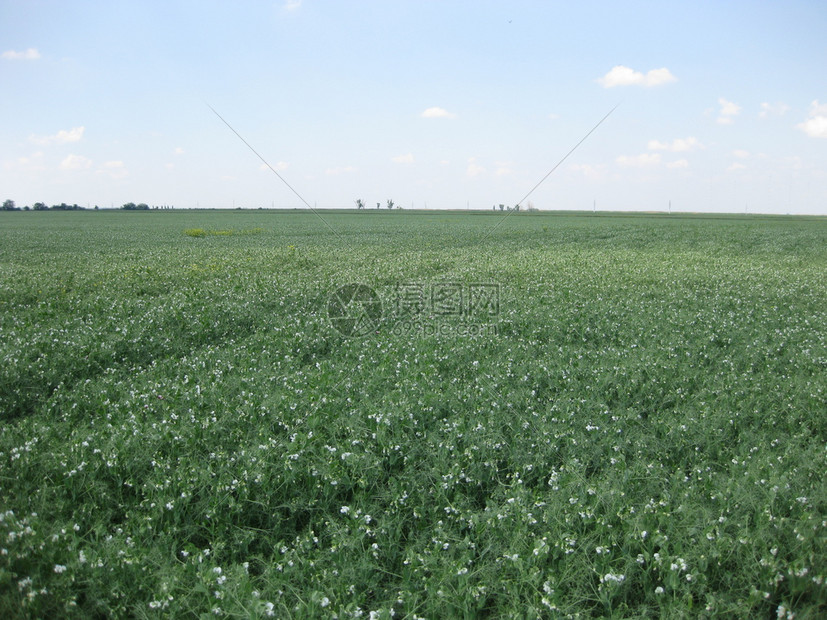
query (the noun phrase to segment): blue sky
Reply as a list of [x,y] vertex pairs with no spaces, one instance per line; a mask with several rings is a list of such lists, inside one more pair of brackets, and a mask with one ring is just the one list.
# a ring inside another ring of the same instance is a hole
[[695,211],[827,214],[827,5],[823,2],[507,2],[278,0],[274,2],[53,2],[0,0],[0,199],[12,198],[20,206],[37,202],[111,206],[130,201],[181,207],[295,207],[303,204],[209,109],[213,106],[309,204],[319,207],[351,207],[358,197],[371,206],[390,199],[407,208],[482,208],[518,202],[611,108],[618,108],[526,201],[541,209],[651,210]]

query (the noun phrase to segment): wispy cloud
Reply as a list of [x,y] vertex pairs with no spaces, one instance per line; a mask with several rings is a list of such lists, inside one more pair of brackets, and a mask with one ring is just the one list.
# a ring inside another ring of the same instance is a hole
[[29,156],[18,157],[15,163],[6,162],[5,167],[9,169],[22,171],[33,172],[46,170],[46,167],[43,162],[43,151],[38,151]]
[[0,55],[3,59],[14,60],[36,60],[41,57],[39,51],[35,48],[30,48],[24,51],[19,51],[9,50],[4,52]]
[[495,176],[505,176],[509,175],[513,173],[512,164],[511,162],[497,162],[496,165],[497,167],[495,171]]
[[677,78],[666,68],[654,69],[649,71],[645,74],[622,65],[617,65],[610,70],[607,74],[597,80],[604,88],[635,85],[649,87],[665,84],[677,81]]
[[605,176],[604,166],[600,165],[595,166],[588,164],[572,164],[567,168],[575,174],[581,174],[588,179],[593,180],[603,180]]
[[717,123],[726,125],[732,124],[734,117],[740,114],[741,110],[741,106],[722,97],[718,101],[720,106],[719,115],[717,119]]
[[661,160],[661,155],[657,153],[644,153],[636,156],[620,156],[616,158],[616,161],[619,165],[629,167],[647,167],[660,164]]
[[471,157],[473,158],[469,158],[466,173],[468,177],[474,177],[484,173],[485,172],[485,168],[476,163],[476,157]]
[[286,0],[283,6],[285,10],[290,11],[294,11],[300,8],[304,0]]
[[685,159],[679,159],[674,161],[665,163],[668,169],[685,169],[689,167],[689,162]]
[[[125,167],[124,162],[119,160],[113,160],[104,162],[96,172],[99,174],[105,174],[114,179],[118,179],[125,178],[129,174]],[[167,164],[168,168],[172,164]]]
[[185,150],[181,147],[176,147],[173,152],[176,155],[181,155],[185,153]]
[[727,169],[727,171],[735,171],[744,170],[748,167],[747,166],[739,162],[733,162]]
[[648,143],[648,150],[660,150],[674,152],[686,152],[703,148],[703,145],[694,137],[676,139],[671,142],[661,142],[657,140],[650,140]]
[[391,158],[391,161],[395,163],[409,164],[414,162],[414,157],[412,153],[408,153],[401,155],[395,156]]
[[81,140],[85,131],[85,127],[81,126],[68,130],[59,130],[56,134],[47,136],[37,136],[33,135],[28,138],[32,143],[41,145],[56,144],[62,144],[66,143],[77,142]]
[[[288,162],[279,161],[272,165],[272,168],[277,171],[281,171],[286,170],[289,166]],[[266,164],[262,163],[259,167],[260,170],[265,171],[270,170],[270,167]]]
[[790,110],[789,106],[783,103],[770,104],[767,101],[760,104],[759,118],[766,118],[773,115],[783,116],[786,112]]
[[71,154],[62,160],[58,167],[62,170],[76,170],[87,169],[91,167],[92,161],[88,158],[81,155]]
[[329,168],[325,170],[325,174],[330,176],[349,173],[356,171],[356,168],[353,166],[345,166],[343,167],[339,167]]
[[811,104],[808,118],[803,122],[796,125],[796,128],[801,130],[811,137],[827,138],[827,104],[819,104],[818,100],[814,100]]
[[443,108],[439,107],[431,107],[424,110],[421,114],[421,118],[455,118],[456,114],[449,112]]

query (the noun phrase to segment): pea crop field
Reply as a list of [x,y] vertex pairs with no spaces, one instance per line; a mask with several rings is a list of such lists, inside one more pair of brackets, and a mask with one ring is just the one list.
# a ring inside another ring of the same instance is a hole
[[260,210],[254,211],[0,212],[0,617],[428,618],[689,617],[824,618],[827,610],[827,218],[642,214]]

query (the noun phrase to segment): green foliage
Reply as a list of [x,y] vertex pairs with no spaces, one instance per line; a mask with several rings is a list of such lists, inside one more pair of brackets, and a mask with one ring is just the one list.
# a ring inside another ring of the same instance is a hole
[[[329,228],[314,213],[180,212],[138,218],[103,211],[93,215],[55,213],[46,219],[3,215],[0,236],[0,617],[190,617],[210,614],[243,617],[532,617],[823,617],[827,608],[827,488],[827,420],[827,223],[825,219],[542,215],[379,212],[370,217],[322,212]],[[460,330],[466,317],[419,317],[452,329],[405,331],[395,308],[397,285],[409,283],[499,283],[500,311],[484,334]],[[366,283],[382,298],[384,318],[364,339],[340,336],[326,316],[329,296],[345,283]]]
[[185,235],[198,238],[209,236],[224,236],[251,235],[257,235],[263,233],[264,229],[261,227],[254,227],[254,228],[235,230],[231,229],[219,230],[207,230],[200,228],[191,228],[184,231]]

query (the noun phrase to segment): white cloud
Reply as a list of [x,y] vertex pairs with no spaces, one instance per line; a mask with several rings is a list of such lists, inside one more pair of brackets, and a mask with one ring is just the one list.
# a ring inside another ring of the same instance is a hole
[[93,161],[81,155],[70,154],[59,164],[59,168],[63,170],[79,170],[91,167]]
[[734,157],[741,159],[745,159],[749,157],[750,155],[749,151],[741,149],[737,149],[732,151],[732,153]]
[[551,120],[556,120],[560,118],[560,116],[559,114],[551,113],[547,117]]
[[703,148],[703,146],[694,136],[682,139],[674,139],[671,143],[654,140],[650,140],[647,147],[651,150],[662,150],[674,152],[687,152],[699,148]]
[[685,159],[681,159],[666,163],[666,167],[669,169],[685,169],[689,167],[689,162]]
[[767,102],[760,103],[759,117],[766,118],[772,114],[783,116],[786,112],[790,110],[789,106],[783,103],[771,104]]
[[48,136],[37,136],[33,135],[29,137],[30,142],[41,145],[56,144],[62,144],[80,141],[86,128],[81,126],[68,130],[59,130],[56,134]]
[[12,60],[35,60],[40,58],[40,52],[35,48],[31,48],[20,52],[12,50],[6,51],[1,54],[2,58]]
[[661,155],[657,153],[644,153],[636,156],[620,156],[616,158],[616,162],[621,166],[634,167],[644,167],[658,165],[661,161]]
[[176,155],[181,155],[185,153],[185,150],[181,147],[176,147],[173,152]]
[[748,167],[747,166],[739,162],[733,162],[727,169],[727,171],[733,171],[744,170]]
[[796,125],[796,128],[805,132],[808,136],[813,137],[827,138],[827,104],[820,105],[817,99],[811,103],[808,118],[803,122]]
[[455,118],[456,114],[449,112],[443,108],[439,107],[431,107],[424,110],[421,114],[421,118]]
[[735,103],[727,100],[724,98],[719,98],[718,102],[721,107],[719,113],[717,120],[718,124],[731,124],[733,121],[733,117],[737,116],[741,112],[741,107]]
[[395,156],[391,158],[391,161],[395,163],[409,164],[414,162],[414,156],[410,153],[401,155]]
[[467,170],[466,172],[469,177],[474,177],[479,175],[485,172],[485,168],[481,166],[476,163],[476,158],[473,157],[469,159]]
[[604,88],[610,88],[620,86],[624,86],[637,85],[647,87],[660,85],[677,81],[677,78],[666,68],[655,69],[649,71],[645,74],[622,65],[617,65],[610,70],[607,74],[597,80]]
[[296,10],[301,7],[303,0],[286,0],[284,4],[284,9],[288,11],[292,11]]

